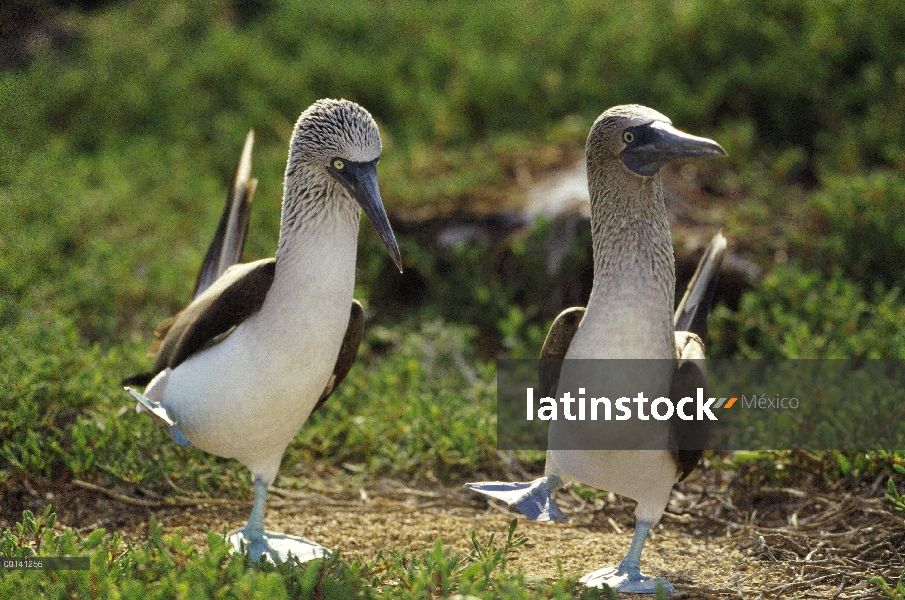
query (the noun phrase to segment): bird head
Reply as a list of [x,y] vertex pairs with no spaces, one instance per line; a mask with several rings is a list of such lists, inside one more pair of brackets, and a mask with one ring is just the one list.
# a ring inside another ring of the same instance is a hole
[[294,172],[304,172],[325,188],[336,182],[363,210],[390,253],[398,269],[402,273],[402,262],[397,243],[383,205],[379,189],[376,168],[382,149],[381,140],[377,125],[368,111],[356,103],[346,100],[323,99],[317,101],[304,111],[297,122],[290,146],[290,157],[287,169],[287,182]]
[[655,110],[639,105],[621,105],[609,109],[599,116],[593,125],[587,141],[588,167],[618,160],[626,170],[638,177],[651,177],[657,174],[663,166],[674,160],[682,159],[726,156],[725,150],[715,141],[685,133],[673,127],[670,119]]

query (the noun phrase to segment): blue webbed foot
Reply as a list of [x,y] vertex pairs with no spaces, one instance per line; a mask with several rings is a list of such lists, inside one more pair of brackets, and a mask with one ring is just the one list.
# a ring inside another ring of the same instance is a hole
[[264,529],[264,516],[268,486],[262,478],[254,476],[254,502],[251,515],[245,527],[228,534],[227,539],[234,552],[248,552],[252,560],[259,562],[263,556],[274,562],[287,562],[292,555],[300,562],[305,562],[330,555],[330,551],[320,545],[300,537],[270,532]]
[[601,588],[605,584],[617,591],[622,593],[653,594],[660,588],[670,595],[674,593],[674,587],[664,579],[651,577],[641,574],[640,567],[641,554],[645,541],[653,524],[636,518],[635,530],[631,546],[625,557],[616,568],[611,567],[599,569],[582,577],[579,581],[589,587]]
[[672,595],[675,591],[674,587],[667,581],[661,578],[651,577],[641,574],[638,568],[627,568],[621,565],[617,568],[609,567],[596,570],[582,577],[579,581],[587,587],[603,588],[604,583],[620,593],[653,594],[657,592],[658,587],[662,587],[665,593]]
[[181,446],[188,447],[192,447],[191,443],[179,429],[176,423],[169,415],[165,408],[160,403],[151,400],[131,387],[123,388],[138,402],[141,410],[148,413],[155,422],[166,430],[175,443]]
[[289,560],[290,556],[294,557],[300,562],[305,562],[319,558],[330,556],[330,551],[324,547],[300,537],[264,531],[262,535],[256,537],[248,535],[244,528],[228,533],[227,540],[231,546],[233,551],[240,553],[248,551],[252,561],[259,562],[262,556],[273,561],[285,562]]
[[514,483],[504,482],[491,482],[467,483],[464,487],[478,492],[505,502],[511,506],[515,506],[524,516],[537,521],[552,521],[565,522],[569,519],[559,508],[551,496],[551,491],[563,486],[563,481],[555,474],[529,482]]

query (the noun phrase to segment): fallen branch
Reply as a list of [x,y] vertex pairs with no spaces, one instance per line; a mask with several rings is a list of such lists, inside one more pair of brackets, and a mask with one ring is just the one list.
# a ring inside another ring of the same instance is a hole
[[175,507],[195,506],[208,504],[242,506],[250,506],[251,502],[228,499],[206,498],[175,498],[167,500],[156,501],[139,499],[124,495],[104,487],[77,479],[74,479],[70,482],[77,487],[104,494],[112,499],[128,504],[150,508]]

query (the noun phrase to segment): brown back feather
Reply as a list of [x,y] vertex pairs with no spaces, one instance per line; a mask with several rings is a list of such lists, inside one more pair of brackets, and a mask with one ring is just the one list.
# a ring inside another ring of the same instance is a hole
[[585,311],[584,307],[572,307],[561,312],[554,321],[543,344],[540,356],[539,389],[543,397],[551,397],[555,394],[558,384],[562,364],[575,333],[583,318]]
[[[679,481],[683,480],[695,469],[701,458],[710,434],[709,421],[683,420],[674,414],[670,424],[670,447],[679,475]],[[676,334],[680,358],[678,367],[673,377],[669,398],[675,403],[685,397],[696,397],[697,388],[703,388],[706,397],[707,391],[706,376],[699,364],[691,360],[682,359],[703,357],[703,342],[695,335],[682,332]]]
[[209,345],[214,339],[242,322],[260,309],[273,281],[275,269],[275,259],[271,258],[231,267],[211,286],[175,317],[171,324],[164,323],[158,329],[165,333],[154,362],[153,371],[157,373],[167,368],[174,368],[191,356]]
[[338,355],[333,374],[314,408],[312,413],[320,408],[344,379],[354,363],[363,336],[364,326],[364,314],[362,306],[358,301],[353,299],[350,314],[350,320]]

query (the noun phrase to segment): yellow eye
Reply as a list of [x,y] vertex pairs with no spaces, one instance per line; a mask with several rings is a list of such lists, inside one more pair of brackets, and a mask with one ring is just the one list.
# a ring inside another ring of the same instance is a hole
[[342,170],[344,167],[344,163],[342,160],[338,159],[334,159],[332,164],[334,168],[338,170]]
[[633,142],[634,140],[634,136],[632,132],[626,131],[623,134],[623,139],[625,143],[629,144]]

